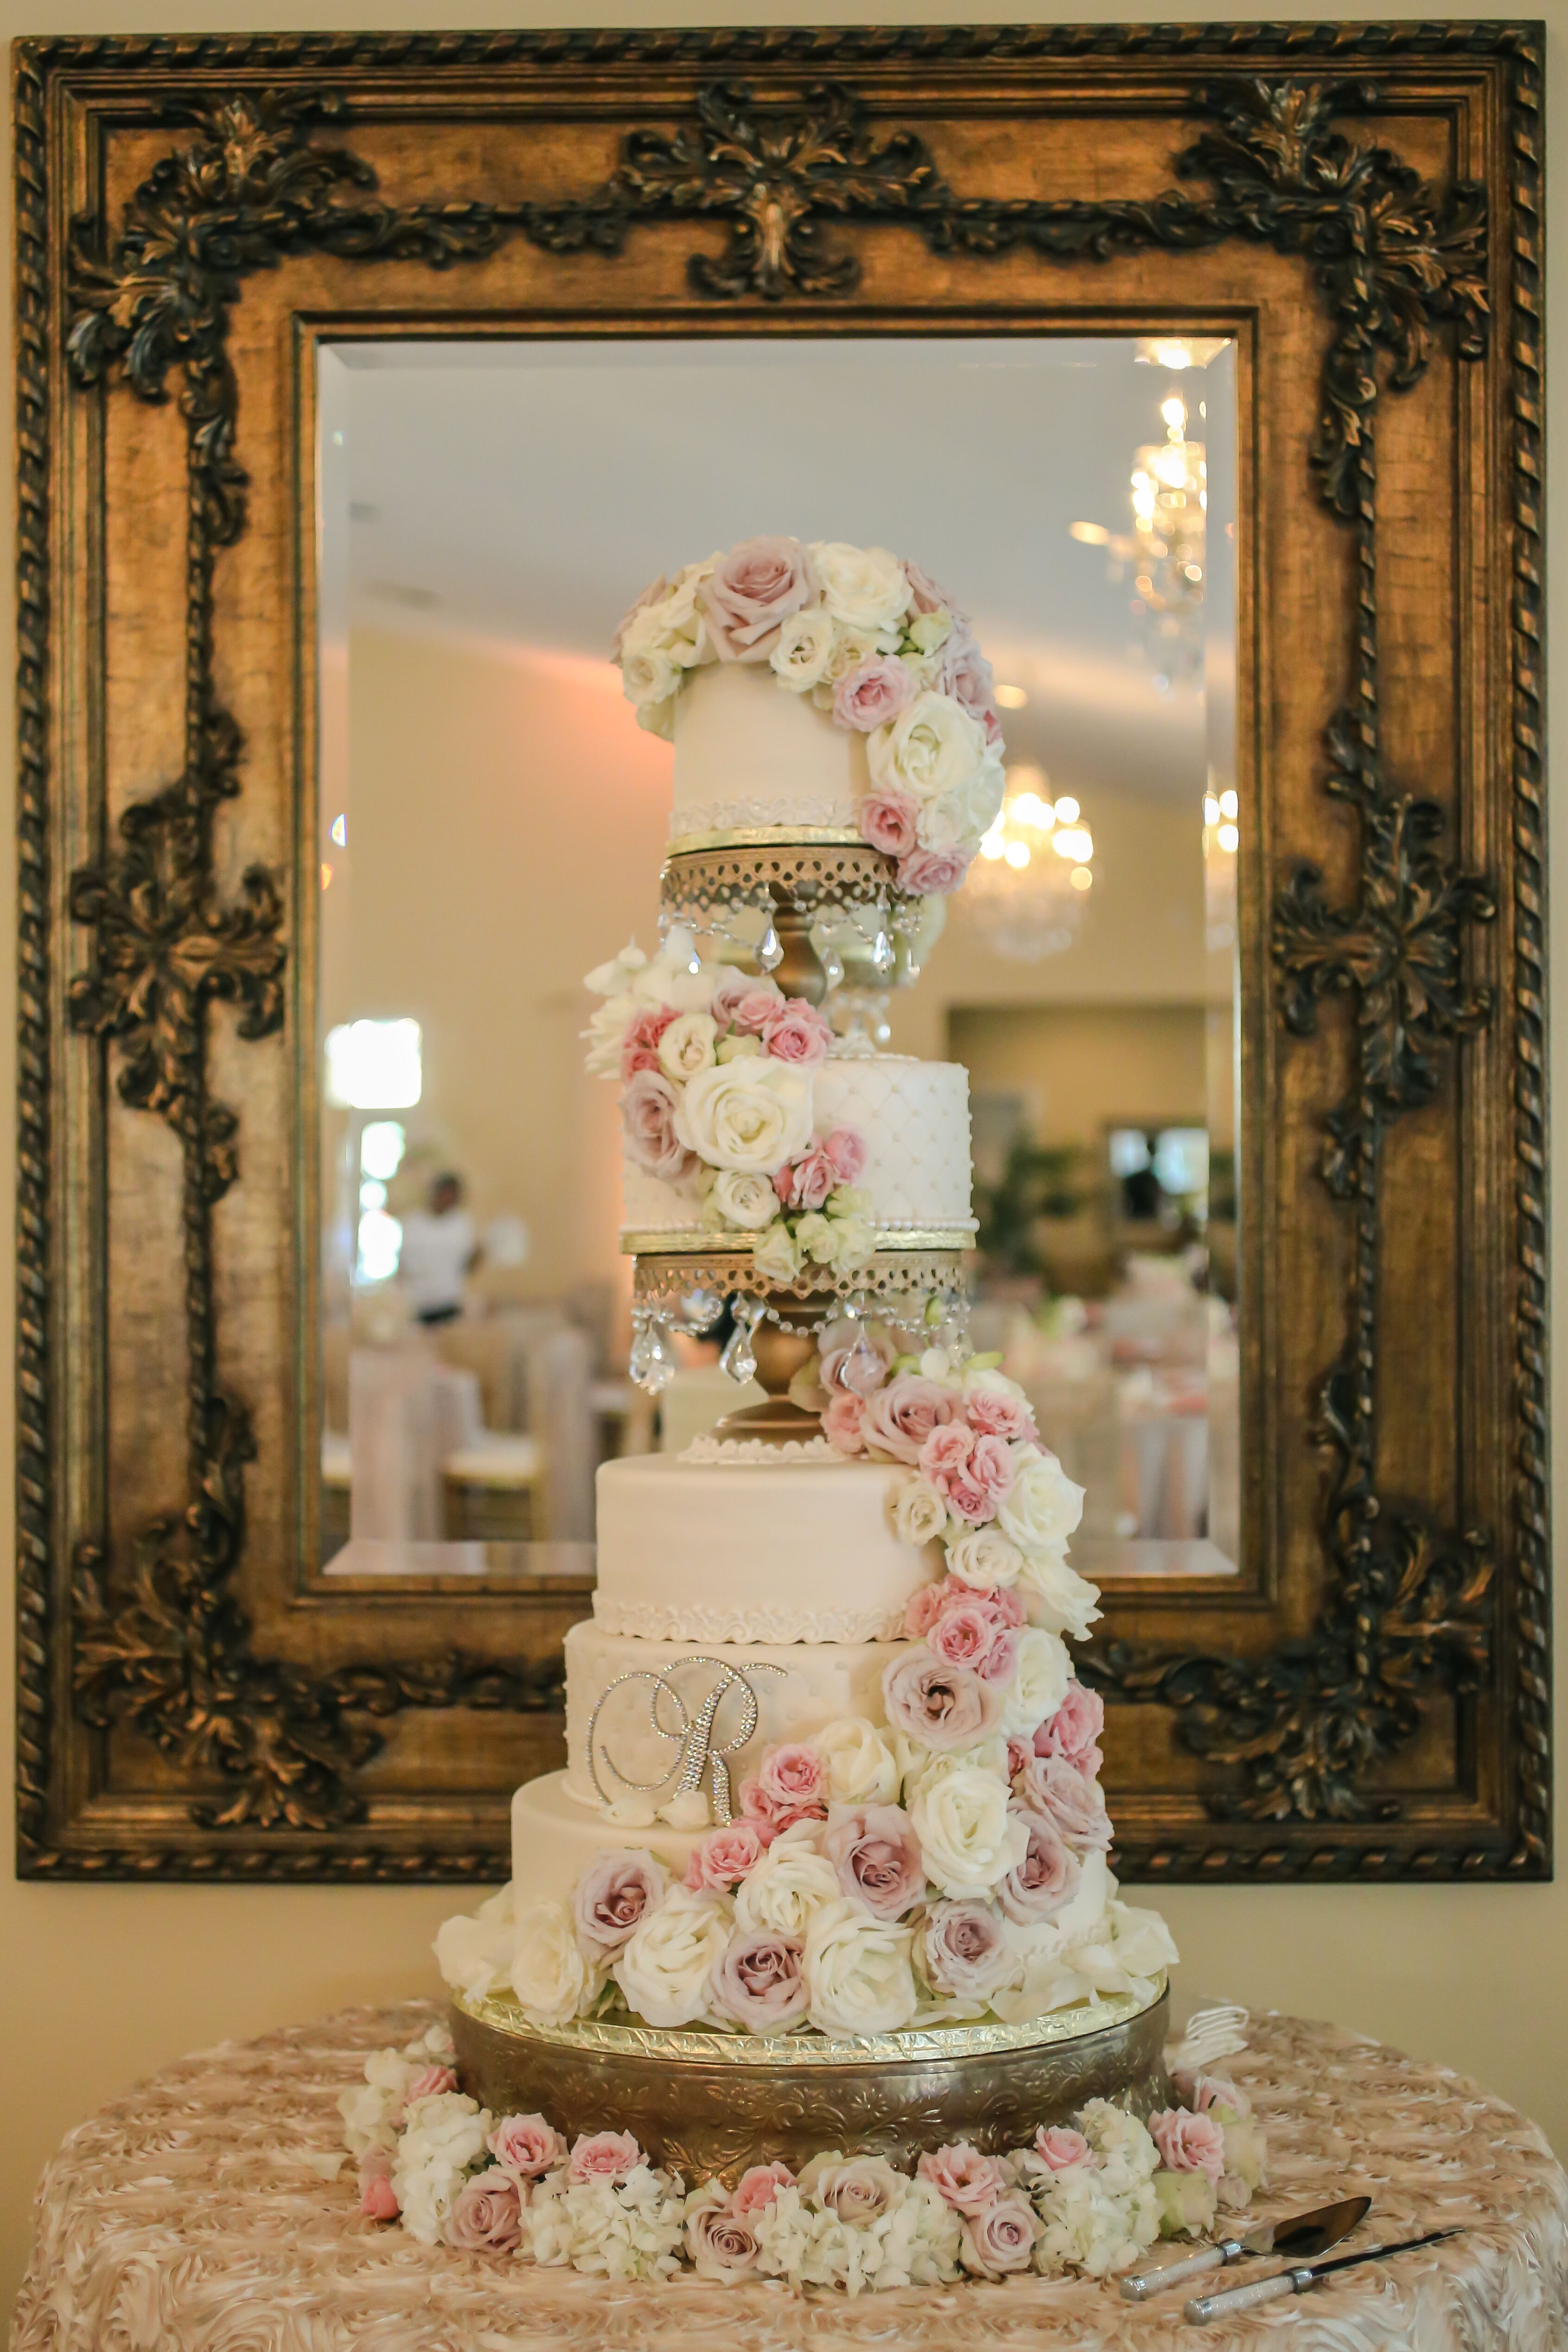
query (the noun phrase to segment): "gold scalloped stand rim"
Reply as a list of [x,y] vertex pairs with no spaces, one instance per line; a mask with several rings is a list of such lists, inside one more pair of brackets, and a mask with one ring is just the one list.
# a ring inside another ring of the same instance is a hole
[[702,832],[679,836],[668,841],[664,856],[670,860],[717,850],[742,848],[804,848],[852,846],[864,851],[868,861],[878,861],[892,877],[895,862],[866,842],[858,829],[839,827],[810,828],[796,824]]
[[[754,1254],[756,1237],[746,1234],[719,1234],[700,1229],[675,1229],[662,1233],[624,1228],[620,1235],[620,1253],[643,1257],[701,1255],[715,1259],[747,1259]],[[906,1252],[945,1250],[960,1255],[974,1250],[977,1226],[973,1223],[966,1228],[878,1230],[873,1258],[866,1264]],[[803,1267],[803,1275],[814,1269]]]
[[452,1990],[450,2002],[473,2021],[521,2044],[542,2044],[578,2055],[782,2071],[866,2065],[913,2064],[994,2056],[1072,2043],[1130,2023],[1157,2007],[1167,1992],[1168,1977],[1162,1971],[1148,2000],[1121,1993],[1066,2008],[1016,2026],[995,2020],[854,2038],[835,2038],[814,2032],[772,2036],[584,2021],[554,2027],[530,2024],[510,1994],[473,2000]]

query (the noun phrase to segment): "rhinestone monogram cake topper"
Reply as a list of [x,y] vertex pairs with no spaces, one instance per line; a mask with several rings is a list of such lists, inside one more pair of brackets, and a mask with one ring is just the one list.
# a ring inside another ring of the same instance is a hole
[[[607,1806],[616,1801],[600,1776],[601,1763],[621,1790],[648,1796],[675,1785],[669,1802],[699,1798],[705,1773],[710,1781],[711,1819],[724,1824],[732,1819],[731,1777],[727,1759],[743,1748],[757,1733],[761,1707],[749,1676],[768,1673],[781,1675],[784,1669],[759,1661],[742,1668],[711,1656],[696,1654],[675,1662],[662,1672],[636,1668],[614,1679],[600,1695],[588,1723],[587,1764],[595,1791]],[[598,1721],[606,1702],[617,1689],[636,1682],[648,1685],[648,1726],[656,1736],[678,1751],[662,1773],[651,1780],[639,1780],[623,1769],[600,1737]],[[714,1676],[694,1714],[673,1678],[694,1667],[710,1667]],[[726,1740],[715,1738],[719,1711],[731,1693],[739,1699],[739,1717]]]

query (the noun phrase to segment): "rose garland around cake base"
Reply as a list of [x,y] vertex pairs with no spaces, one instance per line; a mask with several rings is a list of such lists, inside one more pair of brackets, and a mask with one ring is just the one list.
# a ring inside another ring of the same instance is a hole
[[361,2211],[372,2222],[399,2222],[416,2241],[613,2278],[671,2278],[684,2270],[720,2283],[775,2282],[791,2288],[862,2291],[996,2280],[1020,2274],[1105,2276],[1128,2268],[1159,2237],[1202,2234],[1221,2209],[1243,2210],[1265,2178],[1264,2143],[1243,2092],[1221,2076],[1176,2076],[1184,2101],[1142,2123],[1105,2099],[1089,2101],[1071,2126],[1039,2129],[1030,2144],[994,2158],[960,2141],[922,2154],[911,2173],[874,2156],[824,2150],[796,2172],[782,2162],[759,2160],[732,2189],[711,2179],[689,2189],[679,2173],[653,2166],[631,2135],[605,2130],[573,2140],[540,2114],[497,2118],[458,2089],[451,2039],[437,2026],[418,2041],[367,2058],[363,2082],[340,2095],[348,2147],[359,2164]]

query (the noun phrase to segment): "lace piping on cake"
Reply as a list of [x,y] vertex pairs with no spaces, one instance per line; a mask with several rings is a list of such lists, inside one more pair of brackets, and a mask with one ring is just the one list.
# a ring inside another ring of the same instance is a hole
[[841,829],[858,823],[858,803],[852,795],[799,798],[792,795],[786,804],[773,799],[750,798],[681,806],[672,811],[668,830],[670,839],[714,832],[750,831],[785,824],[826,829]]
[[766,1466],[793,1462],[844,1461],[846,1457],[834,1448],[825,1436],[773,1444],[762,1440],[718,1439],[710,1433],[700,1433],[677,1458],[682,1463],[699,1465],[752,1465]]
[[677,1610],[653,1603],[620,1601],[601,1593],[595,1596],[595,1622],[605,1633],[647,1640],[724,1643],[795,1644],[853,1643],[897,1639],[904,1633],[904,1607],[821,1612],[760,1609],[695,1608]]

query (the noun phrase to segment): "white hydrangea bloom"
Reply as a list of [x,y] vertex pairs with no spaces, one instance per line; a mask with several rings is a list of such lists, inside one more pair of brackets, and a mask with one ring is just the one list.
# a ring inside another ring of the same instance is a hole
[[440,2242],[445,2219],[470,2166],[485,2154],[494,2118],[471,2097],[450,2091],[416,2101],[408,2111],[407,2126],[396,2146],[392,2177],[404,2226],[417,2242],[430,2246]]

